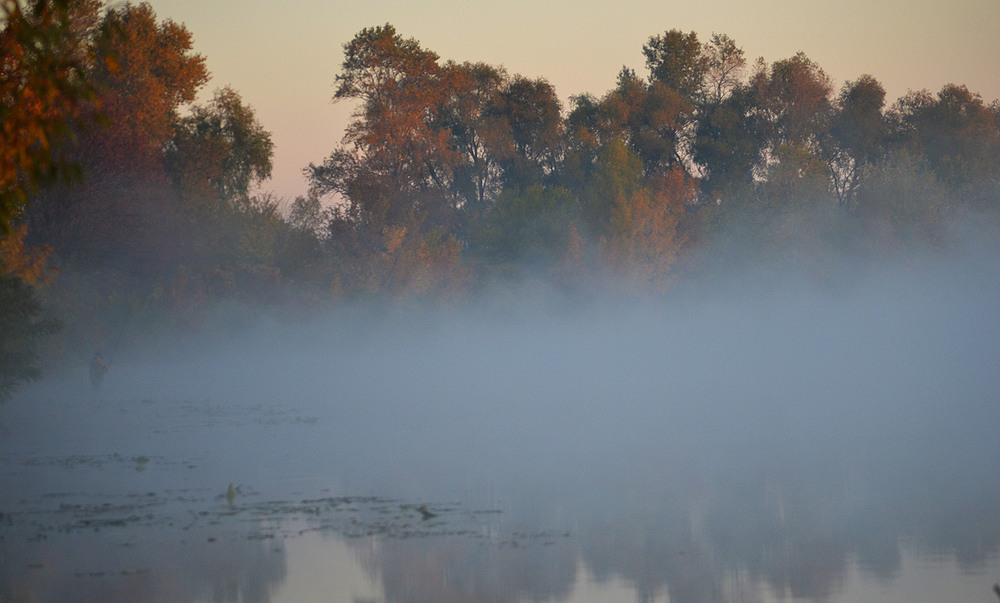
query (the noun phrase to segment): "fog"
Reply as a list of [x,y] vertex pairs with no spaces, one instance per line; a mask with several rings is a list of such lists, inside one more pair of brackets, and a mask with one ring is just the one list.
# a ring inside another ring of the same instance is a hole
[[[99,397],[103,399],[163,399],[201,403],[211,407],[286,407],[319,419],[314,447],[283,453],[290,464],[323,454],[335,457],[359,479],[358,488],[436,490],[456,481],[476,489],[494,483],[522,484],[556,475],[585,482],[622,473],[644,475],[658,466],[748,461],[747,455],[772,457],[853,456],[863,465],[867,455],[920,454],[925,448],[970,446],[998,416],[1000,321],[1000,268],[993,260],[961,256],[883,266],[851,281],[819,285],[807,276],[762,282],[733,279],[655,300],[610,295],[579,302],[539,288],[444,308],[344,309],[304,321],[270,320],[236,340],[157,355],[144,351],[145,362],[121,356]],[[83,377],[71,372],[67,387],[83,387]],[[234,449],[256,442],[233,443]]]
[[[667,590],[679,600],[725,599],[717,582],[678,576],[669,564],[654,578],[629,574],[636,558],[660,558],[663,550],[632,547],[621,532],[683,534],[684,551],[712,550],[712,563],[757,572],[809,597],[833,593],[832,583],[803,585],[773,568],[764,551],[778,526],[808,553],[817,533],[844,543],[839,560],[854,555],[883,578],[901,572],[901,541],[950,551],[972,567],[996,563],[1000,535],[993,525],[1000,461],[1000,306],[1000,257],[992,247],[968,246],[949,253],[904,258],[830,281],[803,272],[764,279],[733,276],[698,282],[657,298],[608,294],[583,299],[538,285],[441,307],[342,307],[304,320],[262,316],[261,324],[229,341],[147,348],[118,356],[100,393],[90,393],[83,366],[28,388],[3,409],[7,434],[0,446],[6,460],[84,456],[107,466],[143,454],[166,473],[155,483],[138,476],[48,469],[8,471],[6,506],[53,492],[108,494],[190,488],[220,496],[228,484],[266,499],[334,494],[462,504],[503,512],[505,522],[573,535],[579,556],[597,577],[625,576],[641,598]],[[398,547],[436,545],[399,543],[372,562],[388,582]],[[560,578],[537,597],[565,596],[569,584]],[[831,572],[845,563],[822,558],[817,563]],[[574,561],[549,558],[572,574]]]

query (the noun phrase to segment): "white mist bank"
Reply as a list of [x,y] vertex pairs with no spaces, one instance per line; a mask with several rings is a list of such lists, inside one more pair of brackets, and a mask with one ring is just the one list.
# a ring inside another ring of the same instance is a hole
[[486,301],[440,309],[338,310],[304,323],[269,322],[240,337],[158,363],[133,363],[122,357],[107,378],[101,397],[125,400],[194,400],[219,405],[292,407],[319,420],[311,444],[387,484],[453,475],[526,473],[606,471],[633,463],[700,462],[723,455],[862,453],[929,446],[964,446],[963,432],[982,435],[983,425],[1000,418],[1000,305],[1000,263],[979,256],[887,266],[854,281],[819,288],[806,277],[768,284],[731,280],[652,300],[610,295],[562,306],[543,292],[506,293],[503,305]]

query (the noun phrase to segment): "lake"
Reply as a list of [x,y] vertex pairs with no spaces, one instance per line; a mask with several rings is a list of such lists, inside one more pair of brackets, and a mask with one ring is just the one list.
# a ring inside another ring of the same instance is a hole
[[598,304],[566,314],[545,309],[522,312],[497,307],[465,313],[429,312],[364,318],[335,316],[317,326],[270,323],[237,340],[155,357],[136,353],[116,360],[101,391],[93,393],[82,366],[25,388],[0,410],[0,601],[148,601],[543,602],[998,601],[991,587],[1000,580],[1000,329],[997,286],[963,288],[920,279],[820,295],[809,293],[747,296],[700,304]]

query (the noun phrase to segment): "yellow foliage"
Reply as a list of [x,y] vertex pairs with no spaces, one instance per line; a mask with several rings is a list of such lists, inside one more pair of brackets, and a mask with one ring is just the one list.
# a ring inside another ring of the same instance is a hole
[[437,231],[433,231],[422,236],[414,233],[405,226],[387,228],[383,235],[383,250],[368,262],[361,275],[363,286],[371,292],[392,292],[400,296],[442,294],[461,290],[468,280],[468,271],[461,264],[461,243],[455,236]]

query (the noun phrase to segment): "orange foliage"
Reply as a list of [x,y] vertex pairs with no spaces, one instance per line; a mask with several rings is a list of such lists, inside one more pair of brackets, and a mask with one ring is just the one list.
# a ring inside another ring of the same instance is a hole
[[51,252],[51,248],[47,244],[40,247],[29,247],[25,245],[24,240],[27,234],[27,226],[21,225],[12,228],[10,234],[0,237],[0,273],[6,273],[15,275],[31,285],[35,285],[47,283],[54,277],[55,271],[48,263],[48,257]]
[[610,237],[604,244],[607,259],[611,267],[639,288],[665,289],[669,284],[668,274],[684,242],[684,237],[678,233],[678,223],[686,204],[695,198],[697,183],[685,174],[682,168],[676,166],[664,176],[654,180],[652,188],[642,188],[634,191],[629,198],[620,194],[612,210]]

